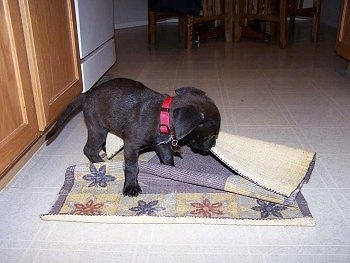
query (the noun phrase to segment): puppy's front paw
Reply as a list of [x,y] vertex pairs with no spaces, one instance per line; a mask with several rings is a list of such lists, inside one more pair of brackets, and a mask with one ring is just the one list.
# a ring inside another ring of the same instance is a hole
[[138,185],[134,186],[136,185],[125,185],[123,189],[123,195],[126,196],[133,197],[137,197],[142,191],[141,187]]

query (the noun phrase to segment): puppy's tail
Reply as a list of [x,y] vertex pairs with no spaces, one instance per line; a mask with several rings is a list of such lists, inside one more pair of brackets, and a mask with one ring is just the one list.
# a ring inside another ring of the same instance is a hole
[[48,141],[51,137],[52,139],[49,143],[54,140],[53,136],[60,131],[68,120],[76,113],[82,109],[82,104],[84,100],[85,96],[85,94],[80,94],[70,103],[59,117],[56,123],[52,129],[48,132],[45,138]]

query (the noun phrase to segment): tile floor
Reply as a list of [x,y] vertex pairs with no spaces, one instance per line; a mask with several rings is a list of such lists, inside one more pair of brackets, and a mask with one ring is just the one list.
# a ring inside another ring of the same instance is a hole
[[48,211],[62,185],[64,173],[67,166],[88,161],[82,153],[86,132],[81,113],[71,120],[54,143],[49,146],[43,145],[39,150],[0,194],[0,262],[212,262],[350,262],[350,73],[346,71],[346,63],[334,53],[336,30],[322,24],[319,45],[313,45],[309,40],[309,28],[298,25],[295,36],[286,49],[281,50],[275,42],[268,43],[251,41],[227,44],[220,40],[202,42],[199,48],[189,51],[183,50],[177,41],[176,31],[171,26],[163,25],[159,31],[160,40],[155,48],[148,48],[146,26],[116,31],[118,61],[108,74],[138,79],[154,89],[172,94],[175,88],[187,85],[196,86],[206,91],[218,103],[222,116],[222,130],[256,138],[313,150],[318,153],[316,165],[310,183],[302,189],[317,223],[316,227],[279,227],[192,225],[111,225],[81,223],[43,222],[38,216]]

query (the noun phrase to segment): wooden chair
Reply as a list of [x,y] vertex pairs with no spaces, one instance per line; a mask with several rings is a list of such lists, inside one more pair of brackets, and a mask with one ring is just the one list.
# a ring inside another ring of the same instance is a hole
[[[236,8],[238,11],[240,19],[240,23],[239,27],[244,27],[248,26],[249,21],[254,20],[269,22],[273,23],[271,27],[273,29],[275,24],[279,30],[279,44],[280,48],[285,48],[287,43],[286,35],[287,27],[287,0],[237,0],[236,4]],[[242,31],[236,29],[234,31],[238,33],[235,37],[235,41],[239,41],[241,38]]]
[[235,28],[235,32],[238,32],[235,37],[235,41],[240,41],[242,34],[242,27],[247,26],[249,21],[254,20],[269,22],[271,23],[270,30],[272,34],[278,28],[279,38],[279,44],[280,48],[285,48],[287,44],[287,27],[288,15],[290,18],[290,24],[289,28],[291,33],[293,32],[295,24],[295,17],[297,16],[312,17],[312,38],[313,42],[317,42],[318,38],[320,19],[321,0],[313,0],[313,7],[304,8],[304,0],[236,0],[236,8],[238,11],[238,15],[240,18],[239,29]]
[[320,25],[321,0],[313,0],[313,6],[311,7],[304,7],[304,1],[302,0],[288,0],[288,14],[290,18],[290,20],[289,29],[292,34],[294,32],[295,22],[295,17],[297,16],[308,17],[312,19],[312,27],[311,38],[314,43],[318,42],[319,29]]
[[150,44],[155,44],[156,40],[156,36],[157,22],[162,19],[173,17],[177,17],[179,20],[179,26],[180,34],[184,39],[184,45],[187,50],[192,48],[194,33],[194,26],[198,24],[209,22],[213,21],[217,26],[220,22],[217,21],[223,21],[225,32],[225,38],[226,42],[232,42],[233,34],[233,2],[236,0],[202,0],[201,5],[202,9],[199,15],[195,14],[180,13],[172,12],[165,12],[155,11],[150,8],[148,10],[148,38]]

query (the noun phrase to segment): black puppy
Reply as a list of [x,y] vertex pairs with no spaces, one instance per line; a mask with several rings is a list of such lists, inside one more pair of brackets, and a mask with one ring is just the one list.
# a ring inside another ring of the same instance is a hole
[[204,92],[198,89],[188,87],[177,89],[174,97],[158,93],[148,88],[140,82],[124,78],[116,78],[91,89],[87,92],[78,96],[65,110],[61,115],[53,128],[46,136],[46,140],[50,139],[53,135],[61,129],[70,116],[79,109],[83,111],[88,131],[88,139],[83,151],[91,162],[100,162],[104,161],[99,155],[100,150],[104,147],[108,131],[124,140],[125,180],[123,194],[129,196],[136,196],[142,192],[137,179],[138,171],[138,158],[140,150],[153,146],[162,164],[174,166],[172,146],[176,146],[179,139],[183,143],[188,143],[191,148],[196,151],[208,152],[215,144],[220,126],[220,112],[212,100],[206,96]]

